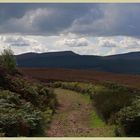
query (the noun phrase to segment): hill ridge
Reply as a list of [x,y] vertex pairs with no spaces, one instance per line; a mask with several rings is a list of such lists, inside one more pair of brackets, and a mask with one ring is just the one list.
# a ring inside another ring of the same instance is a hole
[[75,53],[71,51],[65,51],[61,52],[57,52],[41,53],[40,54],[36,53],[29,53],[21,55],[18,55],[16,56],[18,65],[20,67],[36,67],[40,68],[44,67],[53,68],[61,68],[80,69],[93,69],[103,71],[128,74],[140,74],[140,52],[134,52],[116,55],[109,56],[105,56],[85,55],[80,55]]

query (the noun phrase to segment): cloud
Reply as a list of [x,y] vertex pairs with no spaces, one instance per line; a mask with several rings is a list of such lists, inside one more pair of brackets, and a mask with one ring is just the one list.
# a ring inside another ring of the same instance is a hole
[[9,46],[20,46],[18,47],[26,46],[30,46],[30,41],[24,37],[18,36],[13,36],[15,37],[9,36],[2,36],[1,35],[0,40],[4,42],[3,43],[9,44]]
[[66,45],[72,47],[77,47],[84,46],[88,46],[88,41],[84,38],[80,38],[78,39],[70,39],[64,40],[64,45]]
[[[24,34],[41,35],[52,35],[58,34],[64,30],[65,29],[71,26],[72,22],[77,18],[78,18],[86,13],[88,10],[89,5],[88,4],[82,5],[84,4],[43,4],[45,5],[37,4],[29,4],[24,5],[23,3],[23,9],[20,4],[20,8],[22,14],[19,14],[16,13],[10,17],[10,11],[6,6],[7,12],[5,9],[5,15],[9,15],[7,18],[3,19],[3,23],[1,24],[0,29],[1,33],[20,33]],[[17,4],[15,4],[14,7],[18,9],[19,9]],[[0,9],[0,13],[2,12]],[[11,6],[10,4],[9,7]],[[27,6],[26,8],[24,7]],[[82,14],[81,12],[82,10]]]
[[138,4],[99,4],[99,8],[95,11],[94,7],[93,9],[91,8],[90,12],[87,13],[87,15],[83,16],[78,19],[75,20],[72,25],[69,29],[70,32],[74,32],[76,33],[89,35],[100,36],[139,36],[140,34],[140,30],[139,28],[140,18],[136,15],[140,14],[140,5]]
[[138,38],[124,37],[123,38],[120,42],[120,45],[122,48],[131,49],[137,48],[135,49],[140,49],[140,40]]
[[136,3],[126,4],[122,3],[118,4],[108,4],[96,3],[90,4],[86,3],[76,4],[51,3],[39,4],[40,3],[34,4],[8,4],[10,3],[5,4],[1,3],[0,6],[0,32],[4,34],[14,33],[30,35],[50,35],[54,36],[55,35],[66,34],[70,33],[77,34],[83,36],[97,36],[95,37],[104,36],[125,36],[140,37],[140,27],[139,29],[140,21],[140,17],[137,15],[140,15],[140,3],[134,4]]
[[62,46],[75,47],[79,47],[88,46],[89,45],[89,41],[85,38],[84,37],[78,38],[79,37],[70,38],[68,37],[63,39],[61,38],[60,40],[56,41],[56,45]]
[[1,35],[0,38],[0,45],[1,43],[0,51],[1,51],[6,48],[11,48],[14,52],[15,54],[19,54],[27,52],[46,52],[47,50],[47,48],[42,44],[38,41],[29,36],[25,36],[15,35],[12,36],[8,35]]
[[9,47],[13,50],[15,54],[18,54],[30,52],[38,52],[36,53],[46,52],[63,51],[70,50],[83,55],[109,55],[123,53],[135,51],[140,51],[140,41],[138,38],[130,37],[119,36],[105,37],[84,37],[78,36],[74,34],[68,34],[67,37],[64,33],[59,36],[43,36],[17,35],[0,35],[0,42],[1,46],[0,47],[0,51],[1,51],[5,48],[9,48]]
[[[98,51],[101,51],[99,54],[101,54],[102,51],[103,56],[104,55],[109,55],[123,53],[131,52],[140,51],[140,40],[138,38],[130,37],[118,36],[120,37],[98,37],[97,40]],[[101,49],[102,48],[104,49]]]
[[99,37],[98,40],[98,46],[100,47],[113,48],[119,46],[117,44],[119,43],[114,40],[114,39],[106,37],[107,38]]

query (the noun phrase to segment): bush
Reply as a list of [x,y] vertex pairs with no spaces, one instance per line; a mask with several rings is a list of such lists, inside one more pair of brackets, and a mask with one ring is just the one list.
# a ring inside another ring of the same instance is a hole
[[0,107],[5,107],[3,106],[7,104],[5,103],[9,104],[7,103],[11,104],[16,105],[14,106],[21,104],[20,97],[18,94],[11,92],[8,90],[0,90]]
[[56,97],[54,93],[53,94],[53,89],[51,88],[46,87],[41,84],[37,83],[32,83],[26,80],[21,78],[22,77],[15,77],[17,78],[13,77],[15,78],[11,77],[13,78],[9,78],[9,90],[10,90],[17,93],[21,95],[21,97],[27,101],[31,102],[33,105],[41,109],[45,108],[47,106],[51,107],[54,111],[56,104]]
[[117,112],[122,108],[123,108],[131,104],[132,100],[134,96],[135,95],[131,93],[126,90],[121,90],[114,88],[115,89],[111,89],[104,87],[105,88],[101,88],[101,90],[97,90],[97,92],[95,89],[95,93],[93,95],[93,99],[96,107],[100,114],[105,120],[106,121],[107,121]]
[[40,112],[33,109],[29,104],[25,104],[25,105],[20,108],[21,109],[11,108],[13,107],[0,108],[0,123],[1,131],[0,133],[4,133],[5,136],[31,136],[37,133],[41,126],[41,117]]
[[54,93],[53,89],[45,87],[42,87],[39,91],[39,98],[40,106],[43,110],[44,106],[48,106],[49,108],[53,110],[54,113],[55,107],[59,104],[57,102],[56,95]]
[[16,60],[13,53],[11,49],[4,49],[4,50],[1,54],[0,58],[0,62],[1,66],[7,69],[7,71],[13,74],[16,72]]
[[[47,119],[48,120],[45,125],[48,125],[50,119],[55,109],[56,103],[56,98],[54,92],[53,94],[53,90],[42,85],[37,83],[32,83],[28,81],[22,77],[21,76],[17,77],[12,76],[8,76],[6,82],[6,89],[8,90],[3,90],[3,87],[0,91],[0,135],[5,136],[34,136],[43,135],[43,130],[44,120],[42,119]],[[44,116],[41,114],[44,112]],[[47,117],[45,118],[44,118],[45,115]],[[4,79],[6,78],[5,76]]]
[[131,103],[133,104],[129,106],[122,109],[116,114],[116,119],[115,117],[116,123],[118,126],[116,131],[119,136],[134,136],[139,137],[140,135],[140,97],[138,97]]
[[53,111],[53,110],[48,107],[43,113],[42,111],[42,116],[44,119],[43,118],[45,126],[45,128],[48,124],[49,123],[50,123],[52,117]]
[[0,133],[3,133],[5,137],[6,136],[30,136],[35,130],[37,133],[37,130],[41,123],[41,118],[40,111],[34,109],[32,105],[30,103],[20,99],[20,96],[15,93],[11,92],[7,90],[1,90],[0,93],[0,129]]
[[0,66],[0,87],[5,87],[6,83],[6,78],[5,80],[6,74],[5,69]]
[[56,103],[56,99],[55,94],[54,94],[52,89],[46,87],[41,84],[34,82],[36,83],[34,83],[25,77],[22,76],[16,69],[16,61],[12,51],[9,49],[3,51],[0,57],[0,136],[35,136],[42,135],[43,133],[43,126],[44,120],[42,119],[46,119],[45,125],[49,125],[48,124],[55,109]]
[[88,83],[89,84],[84,83],[72,82],[57,82],[50,84],[51,87],[60,88],[58,87],[65,89],[73,90],[77,92],[80,92],[84,94],[89,94],[90,95],[93,91],[93,85],[92,85]]

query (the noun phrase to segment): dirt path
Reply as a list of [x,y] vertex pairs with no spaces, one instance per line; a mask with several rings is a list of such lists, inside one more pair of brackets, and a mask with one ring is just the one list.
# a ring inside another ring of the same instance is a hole
[[107,126],[96,114],[91,103],[91,101],[89,98],[89,96],[83,95],[79,93],[73,91],[61,89],[55,89],[55,93],[56,93],[59,105],[59,106],[56,112],[53,117],[52,122],[50,125],[50,127],[47,131],[46,129],[47,136],[53,137],[66,136],[64,137],[70,136],[68,137],[85,136],[114,136],[113,130],[111,126]]

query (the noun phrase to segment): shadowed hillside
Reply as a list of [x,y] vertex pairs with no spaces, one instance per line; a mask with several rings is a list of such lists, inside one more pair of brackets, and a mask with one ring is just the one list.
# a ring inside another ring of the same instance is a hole
[[62,68],[81,69],[93,69],[103,71],[119,73],[130,74],[140,74],[140,52],[136,52],[124,54],[120,54],[112,56],[104,56],[106,57],[87,55],[79,55],[74,53],[70,51],[66,51],[64,52],[55,52],[36,54],[38,53],[31,53],[23,54],[16,56],[18,65],[20,67],[33,67],[46,68],[44,67],[53,68]]

